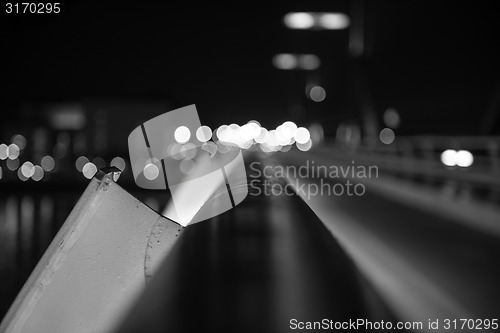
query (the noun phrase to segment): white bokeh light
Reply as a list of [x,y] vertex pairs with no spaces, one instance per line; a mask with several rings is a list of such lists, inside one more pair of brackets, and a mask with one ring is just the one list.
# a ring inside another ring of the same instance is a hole
[[255,139],[260,133],[260,128],[261,128],[259,124],[251,121],[247,124],[250,126],[251,130],[251,139]]
[[44,171],[42,167],[38,165],[35,165],[34,168],[34,172],[32,176],[31,176],[33,180],[37,182],[43,179],[44,175]]
[[293,12],[285,15],[284,20],[285,25],[289,28],[294,29],[308,29],[314,26],[315,22],[314,16],[310,13],[302,12]]
[[449,166],[453,166],[457,165],[457,160],[458,162],[457,155],[457,151],[450,149],[446,149],[448,150],[443,151],[440,157],[441,157],[441,161],[444,165]]
[[16,144],[13,143],[8,146],[8,157],[10,160],[14,160],[18,158],[20,153],[20,149],[19,148]]
[[194,144],[190,143],[185,143],[187,144],[182,145],[180,150],[180,154],[181,154],[183,158],[189,159],[193,159],[196,156],[197,152],[197,148]]
[[472,153],[466,150],[460,150],[456,153],[456,157],[457,161],[456,162],[458,166],[463,167],[470,167],[473,163],[474,159]]
[[245,141],[251,140],[254,139],[255,136],[254,135],[255,133],[253,125],[247,123],[241,127],[240,126],[239,133],[240,137]]
[[49,172],[55,169],[55,162],[54,158],[48,155],[45,155],[41,160],[41,166],[44,171]]
[[185,126],[180,126],[175,130],[174,135],[174,137],[177,142],[181,144],[188,142],[191,136],[191,133],[189,129]]
[[281,153],[282,152],[287,152],[291,150],[292,146],[293,145],[287,145],[280,148]]
[[28,177],[27,177],[22,173],[22,169],[20,167],[17,171],[18,176],[21,181],[26,181],[30,178]]
[[15,144],[19,147],[20,150],[23,150],[26,146],[26,139],[23,135],[19,134],[17,134],[12,137],[11,142]]
[[342,13],[323,13],[319,15],[319,26],[324,29],[331,30],[344,29],[348,27],[350,23],[350,20],[348,16]]
[[81,172],[83,171],[83,167],[89,162],[89,159],[85,156],[79,156],[75,162],[75,166],[77,170]]
[[35,171],[35,168],[32,162],[27,161],[26,163],[25,161],[21,167],[21,172],[23,175],[24,176],[28,178],[32,177]]
[[260,128],[261,126],[260,122],[259,122],[256,120],[251,120],[247,122],[250,124],[252,123],[255,124]]
[[281,125],[277,127],[276,132],[276,136],[277,140],[280,145],[287,145],[293,137],[293,132],[289,127],[282,125]]
[[310,139],[310,135],[309,130],[303,127],[299,127],[296,131],[294,137],[295,141],[299,144],[306,144]]
[[299,150],[303,151],[307,151],[311,149],[312,145],[312,141],[309,139],[308,141],[304,143],[300,143],[296,142],[296,145]]
[[147,179],[151,181],[156,179],[159,175],[159,169],[155,164],[149,163],[147,164],[146,164],[143,170],[144,176]]
[[389,109],[386,109],[383,115],[383,120],[385,124],[389,127],[394,129],[399,127],[400,123],[401,123],[401,119],[396,109],[392,108],[387,108]]
[[117,156],[112,159],[110,163],[110,166],[113,166],[117,168],[122,171],[124,171],[126,167],[126,163],[124,159],[120,157]]
[[395,134],[393,130],[389,128],[385,128],[383,129],[382,129],[379,135],[380,141],[385,144],[388,145],[393,143],[395,139]]
[[298,58],[299,66],[301,69],[308,70],[315,70],[319,68],[320,66],[320,62],[319,58],[315,55],[311,54],[303,54],[305,55],[300,55]]
[[168,155],[174,159],[177,160],[184,158],[184,157],[181,152],[182,146],[183,145],[176,143],[172,143],[168,148]]
[[202,126],[198,128],[196,132],[196,138],[201,142],[206,142],[210,140],[212,136],[212,131],[210,127],[206,126]]
[[217,151],[220,153],[224,153],[222,154],[229,152],[229,147],[226,146],[223,142],[219,140],[216,144],[217,148]]
[[0,160],[4,160],[8,158],[9,153],[8,151],[9,149],[7,145],[3,143],[1,144],[0,145]]
[[202,150],[207,151],[210,155],[212,158],[217,152],[217,146],[214,142],[210,141],[205,143],[204,143],[201,148]]
[[291,70],[296,68],[298,64],[298,60],[296,56],[292,54],[278,54],[273,57],[273,65],[277,68],[283,70]]
[[[280,145],[280,144],[277,137],[276,130],[271,130],[270,132],[269,130],[269,135],[265,143],[269,146],[274,147],[276,147]],[[279,149],[278,147],[277,149]]]
[[326,92],[324,88],[320,86],[315,86],[311,88],[309,92],[309,96],[313,101],[317,102],[321,102],[325,100],[326,96]]
[[91,179],[96,174],[98,170],[95,164],[91,162],[87,162],[83,167],[82,169],[83,175],[86,177],[84,178]]
[[189,174],[193,173],[196,169],[196,165],[194,161],[189,159],[185,159],[181,161],[179,167],[181,171],[185,174]]
[[294,136],[296,131],[298,128],[298,126],[292,121],[285,121],[282,125],[288,128],[292,131],[292,136]]
[[218,139],[219,139],[220,141],[221,137],[225,131],[228,127],[227,125],[222,125],[217,129],[216,134]]
[[258,143],[263,143],[267,141],[268,137],[268,130],[266,128],[262,127],[261,129],[260,127],[260,132],[258,136],[253,140]]
[[[198,147],[189,142],[184,144],[173,143],[165,147],[165,154],[177,160],[194,159],[198,148],[209,153],[211,157],[215,156],[217,152],[224,153],[241,149],[249,150],[253,151],[260,150],[273,153],[279,151],[285,152],[290,150],[294,144],[298,144],[304,151],[308,150],[314,145],[321,142],[323,135],[322,127],[313,138],[313,132],[304,127],[297,127],[296,123],[292,121],[285,121],[275,129],[271,130],[261,127],[259,122],[255,120],[251,120],[241,126],[235,123],[228,125],[222,125],[213,131],[207,126],[203,126],[199,127],[195,134],[198,141],[202,142],[202,146]],[[176,142],[188,140],[189,129],[186,126],[182,126],[176,129]],[[150,164],[158,165],[155,161]]]
[[7,159],[6,163],[7,167],[10,171],[13,171],[19,168],[20,163],[19,159]]

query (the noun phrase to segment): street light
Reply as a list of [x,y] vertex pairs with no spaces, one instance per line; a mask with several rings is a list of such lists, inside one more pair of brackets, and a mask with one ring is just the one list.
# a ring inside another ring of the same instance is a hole
[[320,66],[320,61],[319,57],[313,54],[298,54],[283,53],[273,56],[273,64],[277,69],[286,70],[292,70],[296,69],[305,70],[317,70]]
[[285,14],[283,22],[286,26],[291,29],[299,29],[304,30],[313,29],[322,30],[320,29],[329,30],[335,30],[344,29],[348,27],[350,23],[350,19],[347,15],[342,13],[312,12],[293,12]]
[[350,22],[350,20],[348,16],[344,14],[340,13],[321,13],[323,14],[319,14],[319,24],[323,29],[332,30],[344,29],[348,27]]
[[285,15],[284,20],[285,25],[290,28],[295,29],[309,29],[313,27],[315,23],[314,17],[313,17],[312,13],[298,12],[294,12],[296,13],[289,13]]

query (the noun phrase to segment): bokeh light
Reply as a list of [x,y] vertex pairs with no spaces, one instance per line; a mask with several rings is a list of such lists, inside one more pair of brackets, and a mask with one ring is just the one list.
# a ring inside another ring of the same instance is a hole
[[[52,171],[55,167],[55,160],[51,156],[47,155],[41,159],[41,166],[44,171],[48,172]],[[81,171],[81,169],[86,162],[84,162],[79,171]]]
[[112,159],[110,163],[110,166],[113,166],[117,168],[123,172],[124,171],[126,167],[126,163],[124,159],[121,157],[117,156]]
[[292,121],[285,121],[282,125],[288,128],[292,131],[292,136],[294,136],[297,129],[298,128],[296,124]]
[[3,143],[1,144],[0,145],[0,160],[4,160],[8,158],[9,153],[8,151],[9,149],[7,145]]
[[457,153],[456,151],[451,149],[447,149],[441,153],[441,161],[444,165],[449,166],[455,166],[457,163]]
[[309,126],[310,137],[312,142],[315,146],[323,142],[324,140],[324,130],[322,125],[318,123],[314,123]]
[[181,152],[182,146],[181,144],[175,143],[169,146],[169,156],[176,160],[179,160],[183,158],[184,157]]
[[221,134],[223,134],[226,130],[229,127],[226,125],[222,125],[217,129],[216,134],[218,139],[220,140],[221,138]]
[[309,96],[311,99],[312,100],[316,102],[321,102],[325,100],[326,96],[326,92],[324,88],[320,86],[315,86],[311,88],[309,92]]
[[159,175],[159,169],[156,165],[152,163],[147,163],[143,170],[145,178],[151,181],[156,179]]
[[472,153],[466,150],[459,150],[456,154],[457,164],[458,166],[463,167],[470,167],[473,163],[474,159]]
[[81,172],[83,171],[83,167],[89,162],[89,159],[85,156],[79,156],[75,162],[75,166],[77,170]]
[[318,23],[319,21],[319,26],[324,29],[331,30],[344,29],[348,27],[350,23],[350,20],[348,16],[342,13],[321,13],[319,16]]
[[20,163],[19,159],[7,159],[6,163],[7,167],[10,171],[13,171],[19,168]]
[[310,139],[310,135],[309,130],[303,127],[299,127],[295,133],[294,137],[295,141],[299,144],[306,144]]
[[174,137],[177,142],[181,144],[188,142],[191,136],[191,133],[189,129],[185,126],[180,126],[175,130],[174,135]]
[[[298,128],[296,123],[290,120],[284,122],[275,129],[268,130],[264,127],[256,120],[251,120],[241,126],[235,123],[228,125],[221,125],[217,129],[212,131],[210,127],[206,126],[201,126],[197,129],[195,135],[197,140],[203,144],[199,147],[188,141],[191,135],[190,130],[185,126],[181,126],[177,128],[174,134],[176,142],[170,144],[164,148],[165,155],[177,160],[193,160],[198,152],[201,150],[208,152],[212,158],[218,153],[225,153],[239,149],[272,153],[279,151],[286,152],[290,150],[294,144],[298,143],[303,150],[309,150],[311,146],[315,144],[314,140],[320,142],[324,139],[324,134],[322,126],[318,124],[314,124],[311,128],[315,130],[315,136],[313,141],[311,133],[307,128],[303,127]],[[147,166],[151,169],[149,175],[154,178],[156,174],[156,169],[151,166]],[[191,170],[189,162],[184,162],[183,165],[186,172]],[[159,168],[155,161],[150,161],[145,164],[152,164]],[[86,162],[82,157],[78,164]],[[95,159],[92,162],[99,168]],[[119,159],[120,164],[124,163],[123,159]],[[178,143],[186,141],[184,144]],[[313,144],[308,144],[309,140]]]
[[392,108],[387,108],[383,115],[383,118],[385,125],[391,128],[395,129],[399,127],[401,120],[399,114],[396,109]]
[[201,149],[208,152],[212,158],[217,152],[217,146],[214,142],[210,141],[209,142],[205,142],[202,146]]
[[24,136],[20,134],[16,134],[11,138],[11,142],[15,144],[19,147],[20,150],[23,150],[26,146],[26,142],[27,142],[25,137]]
[[285,25],[289,28],[294,29],[308,29],[314,26],[315,22],[314,16],[310,13],[302,12],[293,12],[285,15],[284,20]]
[[263,143],[267,141],[268,137],[268,131],[267,129],[262,127],[261,129],[260,127],[260,132],[258,136],[253,140],[258,143]]
[[259,129],[256,129],[255,124],[250,124],[248,123],[239,128],[239,135],[244,141],[252,140],[259,135]]
[[222,154],[229,152],[229,147],[226,146],[223,142],[219,140],[220,141],[217,141],[216,145],[217,147],[217,151],[220,153],[224,153]]
[[307,151],[311,149],[312,145],[312,141],[310,139],[305,143],[300,143],[296,142],[296,145],[299,150],[303,151]]
[[35,171],[35,168],[32,162],[27,161],[23,163],[23,164],[21,167],[21,172],[25,177],[29,178],[33,176]]
[[285,145],[287,146],[282,146],[280,149],[281,152],[287,152],[291,150],[292,146],[293,145]]
[[26,181],[30,178],[28,177],[27,177],[22,173],[22,169],[20,167],[17,171],[18,178],[22,181]]
[[44,171],[42,167],[38,165],[35,165],[34,167],[34,171],[32,176],[31,177],[33,180],[38,182],[39,181],[43,178],[44,174]]
[[320,66],[320,62],[319,58],[315,55],[311,54],[303,54],[305,55],[300,55],[298,58],[298,65],[301,69],[308,70],[315,70],[319,68]]
[[8,158],[11,160],[17,159],[19,157],[20,151],[19,147],[15,144],[13,143],[8,146],[7,154],[8,152]]
[[273,57],[273,65],[277,68],[283,70],[290,70],[295,69],[298,65],[298,60],[296,56],[291,54],[278,54]]
[[261,127],[261,123],[256,120],[252,120],[248,121],[249,124],[253,124],[252,123],[257,125],[258,127],[259,125],[259,129]]
[[386,128],[382,129],[379,135],[380,139],[381,142],[387,145],[391,144],[394,142],[395,138],[395,134],[393,130],[389,128]]
[[197,152],[198,151],[196,146],[194,144],[190,143],[185,143],[187,144],[182,145],[180,150],[180,154],[181,154],[183,158],[188,159],[192,159],[196,156]]
[[91,179],[97,173],[98,169],[95,164],[91,162],[87,162],[83,167],[82,169],[83,175],[86,177],[84,178]]
[[277,140],[280,145],[287,145],[293,137],[294,133],[288,126],[281,125],[277,127],[276,132],[276,136]]
[[196,138],[201,142],[206,142],[210,140],[212,135],[212,131],[210,127],[206,126],[202,126],[198,128],[196,132]]
[[269,147],[270,145],[272,150],[273,148],[271,147],[274,147],[279,146],[279,142],[277,137],[276,130],[271,130],[270,132],[269,130],[269,135],[266,142],[265,142]]
[[190,159],[185,159],[181,161],[180,166],[179,166],[181,171],[185,174],[190,174],[194,172],[196,168],[196,165],[194,161]]

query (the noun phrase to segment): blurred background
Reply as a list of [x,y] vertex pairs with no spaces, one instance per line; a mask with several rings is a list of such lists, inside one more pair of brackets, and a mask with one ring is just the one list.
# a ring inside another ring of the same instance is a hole
[[[250,246],[231,261],[234,285],[247,276],[242,262],[258,269],[281,233],[308,248],[299,263],[309,262],[307,256],[322,250],[302,239],[307,236],[328,243],[323,234],[330,232],[341,247],[329,250],[344,258],[331,263],[333,268],[322,274],[323,261],[304,281],[336,274],[334,268],[340,263],[364,282],[349,287],[353,294],[372,295],[352,302],[352,312],[373,313],[373,299],[388,309],[386,315],[404,318],[408,311],[440,299],[454,309],[467,305],[461,313],[488,314],[498,308],[498,281],[500,178],[500,25],[493,1],[389,1],[337,0],[235,5],[173,5],[168,2],[117,4],[87,1],[62,1],[60,14],[1,14],[0,31],[3,58],[0,118],[0,317],[5,312],[97,169],[113,164],[123,170],[118,183],[156,211],[166,204],[165,193],[141,190],[135,185],[129,163],[127,135],[140,124],[166,111],[196,103],[202,124],[215,129],[223,124],[241,124],[254,119],[269,130],[289,120],[310,130],[312,147],[260,154],[258,145],[247,152],[248,159],[283,165],[303,165],[307,160],[328,165],[377,165],[381,174],[367,183],[367,195],[354,198],[253,198],[238,212],[238,208],[193,229],[191,240],[214,231],[207,226],[216,223],[221,243],[230,252],[240,248],[230,234]],[[435,295],[397,311],[397,298],[415,299],[424,290]],[[318,283],[318,295],[334,293],[350,278],[332,283]],[[417,275],[421,284],[404,285],[405,292],[383,285],[409,280]],[[252,286],[268,286],[270,275],[256,275],[245,282]],[[307,232],[294,226],[312,218],[323,226]],[[377,268],[385,267],[382,274],[367,263],[382,259]],[[318,307],[329,309],[329,301],[321,301]],[[264,210],[258,217],[252,218],[254,210]],[[195,254],[193,260],[209,260]],[[230,292],[219,285],[222,294]]]

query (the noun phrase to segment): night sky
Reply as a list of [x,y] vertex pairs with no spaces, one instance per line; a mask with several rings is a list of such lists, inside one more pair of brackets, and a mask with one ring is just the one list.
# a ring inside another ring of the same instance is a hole
[[[190,2],[182,6],[174,6],[167,2],[137,3],[133,6],[84,1],[63,2],[61,15],[31,17],[6,15],[2,11],[1,35],[4,64],[2,77],[5,84],[2,111],[12,118],[19,103],[28,101],[100,98],[167,100],[173,108],[196,103],[202,121],[213,126],[231,122],[242,123],[255,118],[265,126],[272,127],[288,119],[306,123],[318,121],[330,129],[345,121],[359,122],[360,113],[357,107],[356,83],[351,80],[353,68],[361,64],[373,107],[381,121],[381,115],[387,107],[394,107],[400,112],[403,122],[398,134],[434,134],[473,135],[498,133],[498,119],[492,133],[484,133],[480,130],[484,115],[500,91],[500,52],[499,48],[500,24],[492,1],[386,1],[370,1],[365,4],[366,55],[361,59],[352,59],[347,50],[349,31],[300,31],[286,29],[282,22],[283,15],[290,11],[338,11],[350,14],[350,1],[294,2],[253,5],[249,3],[203,7]],[[318,72],[280,71],[272,67],[272,56],[279,52],[315,53],[322,59],[322,67]],[[322,103],[314,103],[305,97],[305,85],[317,82],[325,87],[328,98]],[[141,114],[126,114],[141,123]]]

